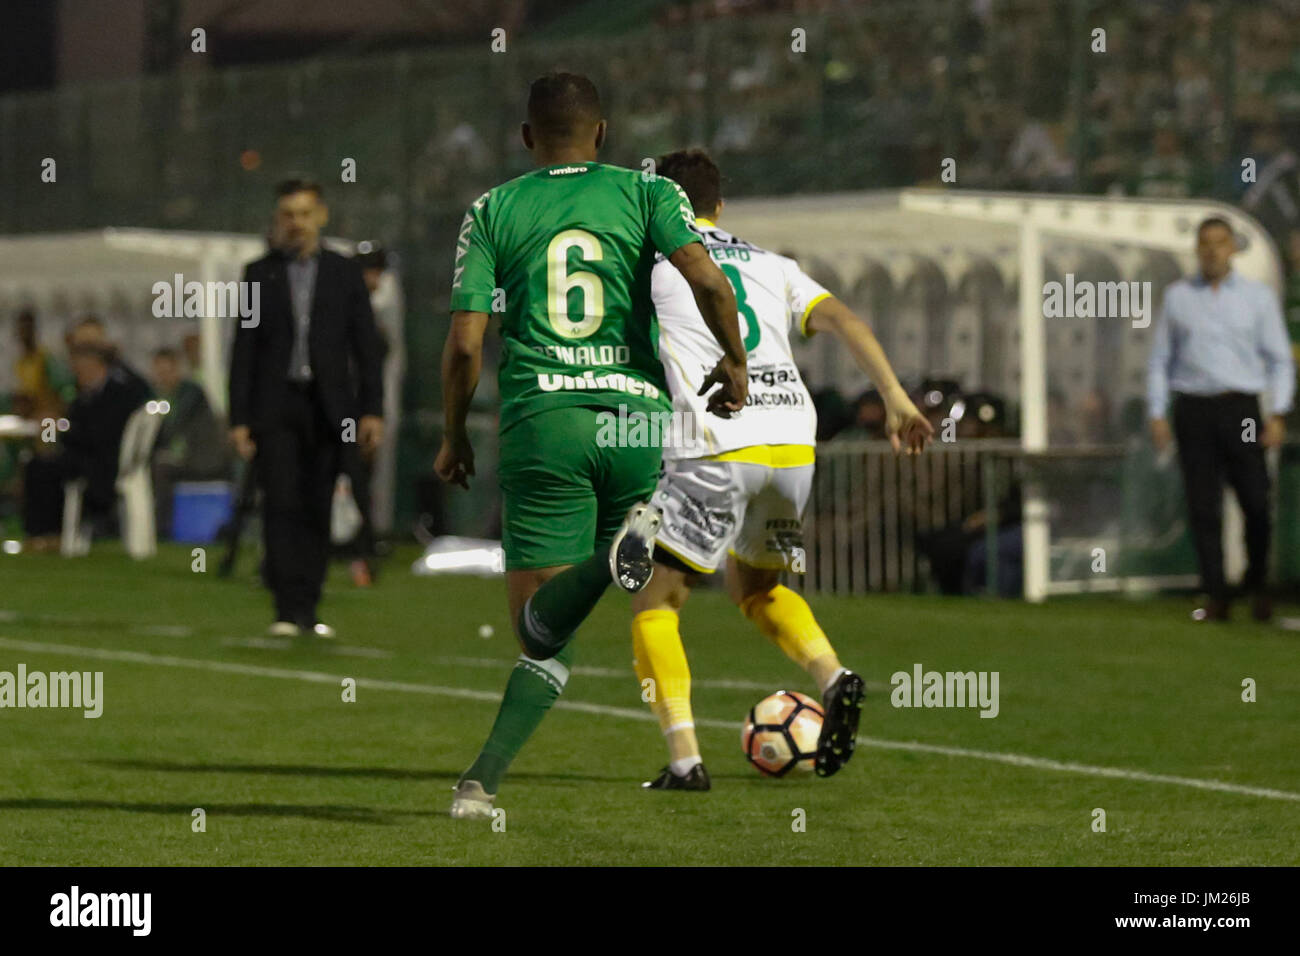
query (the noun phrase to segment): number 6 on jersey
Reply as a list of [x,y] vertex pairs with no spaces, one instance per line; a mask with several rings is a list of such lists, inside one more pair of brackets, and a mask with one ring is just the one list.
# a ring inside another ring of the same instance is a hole
[[[576,339],[588,337],[600,327],[604,317],[604,292],[600,278],[593,273],[584,271],[569,272],[568,249],[577,247],[583,261],[600,261],[603,257],[601,244],[594,235],[582,229],[569,229],[556,234],[548,245],[547,256],[547,296],[549,321],[554,331],[565,338]],[[583,317],[575,322],[570,317],[568,298],[570,289],[581,289],[583,301]]]

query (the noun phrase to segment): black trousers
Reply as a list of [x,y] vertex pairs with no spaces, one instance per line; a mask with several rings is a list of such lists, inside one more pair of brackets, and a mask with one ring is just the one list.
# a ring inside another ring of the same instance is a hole
[[341,435],[329,422],[313,386],[291,386],[277,420],[257,433],[257,473],[264,492],[263,517],[265,553],[264,579],[274,596],[276,619],[311,625],[315,620],[329,557],[332,495],[340,463]]
[[[1229,597],[1223,569],[1222,538],[1222,507],[1224,480],[1232,487],[1244,514],[1248,565],[1242,584],[1243,591],[1256,592],[1265,589],[1271,536],[1270,480],[1261,443],[1264,426],[1257,397],[1240,392],[1211,396],[1176,395],[1173,404],[1173,424],[1183,476],[1190,523],[1205,591],[1213,598],[1225,600]],[[1243,441],[1246,419],[1254,420],[1254,442]]]
[[92,471],[101,477],[88,484],[83,501],[83,519],[101,525],[113,514],[116,502],[116,492],[112,482],[103,480],[104,468],[89,469],[73,455],[64,451],[48,457],[33,457],[25,467],[23,514],[25,535],[35,537],[60,534],[62,527],[65,482],[80,478],[89,478]]
[[59,534],[61,530],[64,498],[64,482],[78,477],[78,470],[73,467],[65,455],[57,454],[50,457],[34,457],[27,463],[24,474],[24,494],[23,507],[24,529],[27,536],[36,537]]

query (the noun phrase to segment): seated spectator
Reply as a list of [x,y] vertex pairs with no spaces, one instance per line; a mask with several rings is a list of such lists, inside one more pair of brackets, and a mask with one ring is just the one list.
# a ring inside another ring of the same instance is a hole
[[849,403],[836,389],[828,388],[813,392],[812,396],[817,415],[817,441],[827,441],[837,436],[853,439],[864,439],[886,440],[885,422],[886,414],[884,403],[877,389],[870,389]]
[[[1007,413],[1005,401],[997,395],[987,391],[977,391],[962,395],[959,407],[955,401],[952,411],[953,417],[957,419],[956,437],[960,439],[971,438],[1002,438],[1007,436]],[[955,414],[960,406],[961,416]]]
[[1157,127],[1153,136],[1151,153],[1139,165],[1133,193],[1139,197],[1175,199],[1189,197],[1195,192],[1193,164],[1184,153],[1177,131],[1166,123]]
[[210,405],[202,388],[192,380],[183,377],[179,352],[172,348],[161,348],[154,354],[152,362],[153,383],[159,400],[166,403],[154,450],[152,469],[157,531],[160,537],[170,537],[173,493],[175,482],[189,480],[213,480],[229,477],[230,461],[224,431]]
[[113,354],[107,349],[92,345],[78,345],[72,352],[72,364],[78,391],[67,412],[68,430],[59,434],[51,454],[35,456],[27,465],[24,482],[24,528],[34,550],[57,548],[61,530],[65,481],[82,478],[88,481],[83,500],[83,516],[102,527],[112,525],[116,495],[115,487],[122,436],[128,417],[145,402],[146,393],[113,372]]
[[1013,184],[1019,188],[1034,191],[1055,191],[1068,188],[1072,180],[1074,167],[1061,142],[1063,136],[1059,125],[1030,118],[1022,106],[1014,104],[1008,108],[1016,129],[1007,157],[1007,165]]
[[829,441],[852,423],[852,411],[842,396],[835,388],[825,388],[813,392],[811,397],[817,416],[817,425],[816,440],[821,441]]
[[934,429],[937,441],[942,439],[945,418],[949,418],[954,403],[961,398],[960,383],[952,379],[926,378],[912,395],[913,400]]
[[78,322],[70,331],[67,337],[70,352],[79,346],[91,346],[104,352],[108,356],[110,377],[139,397],[138,406],[152,396],[152,390],[148,382],[136,371],[121,358],[117,345],[109,340],[105,326],[97,317],[90,315]]
[[17,316],[18,357],[13,361],[16,386],[14,397],[14,412],[24,417],[39,419],[48,416],[58,416],[65,403],[75,395],[75,387],[67,367],[38,342],[35,314],[30,310],[25,310]]
[[[998,497],[995,515],[990,515],[982,506],[946,526],[917,536],[918,544],[928,557],[933,578],[941,593],[949,595],[985,593],[989,560],[987,533],[990,519],[994,519],[997,554],[997,590],[1000,597],[1016,597],[1023,589],[1023,532],[1021,490],[1019,482],[1012,479]],[[962,413],[956,424],[959,438],[1004,438],[1009,432],[1005,401],[989,392],[974,392],[959,398]]]
[[878,390],[873,388],[865,392],[856,399],[853,406],[854,414],[853,427],[865,434],[868,439],[887,440],[886,423],[886,409],[883,399]]
[[[996,575],[997,597],[1014,598],[1023,594],[1023,532],[1021,490],[1019,483],[1014,483],[997,506],[996,547],[997,564]],[[962,594],[979,594],[987,592],[987,573],[989,558],[987,533],[989,515],[982,509],[965,518],[961,526],[967,545],[962,575]]]

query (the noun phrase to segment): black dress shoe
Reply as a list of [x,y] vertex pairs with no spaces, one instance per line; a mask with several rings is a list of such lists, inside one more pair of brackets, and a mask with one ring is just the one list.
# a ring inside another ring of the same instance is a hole
[[297,620],[300,636],[311,638],[331,639],[337,636],[334,628],[312,617],[302,617]]
[[1251,615],[1254,620],[1261,622],[1267,622],[1271,620],[1273,615],[1273,608],[1271,598],[1266,594],[1258,593],[1253,596],[1251,603]]

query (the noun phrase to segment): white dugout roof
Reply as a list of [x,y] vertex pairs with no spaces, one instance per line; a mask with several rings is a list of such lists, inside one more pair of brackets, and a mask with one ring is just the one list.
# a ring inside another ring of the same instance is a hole
[[[229,320],[213,317],[198,319],[155,319],[152,310],[154,284],[160,281],[171,283],[177,273],[186,281],[223,282],[240,279],[244,266],[266,253],[266,242],[262,236],[127,228],[108,228],[94,231],[0,237],[0,316],[10,318],[21,308],[34,307],[41,319],[60,318],[59,328],[42,328],[42,341],[49,346],[62,332],[62,323],[93,311],[114,327],[129,326],[127,338],[136,342],[137,321],[175,323],[186,332],[197,323],[201,338],[201,375],[214,408],[226,408],[224,345],[230,335]],[[328,239],[328,246],[350,253],[352,244]],[[147,341],[163,341],[164,329]]]

